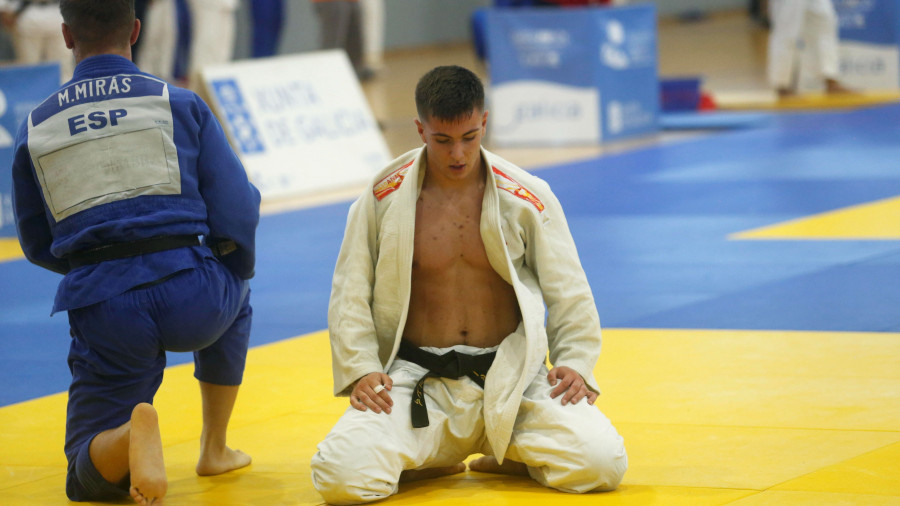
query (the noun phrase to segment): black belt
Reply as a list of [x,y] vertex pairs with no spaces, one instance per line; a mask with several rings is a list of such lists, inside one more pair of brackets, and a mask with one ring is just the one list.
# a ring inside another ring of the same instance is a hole
[[427,427],[429,423],[423,390],[425,379],[431,377],[441,377],[455,379],[467,376],[483,389],[486,375],[496,355],[496,352],[474,355],[459,353],[454,350],[442,355],[435,354],[425,351],[402,339],[397,357],[419,365],[429,370],[416,384],[411,401],[411,412],[412,424],[414,428]]
[[72,253],[66,257],[72,268],[98,263],[110,260],[125,258],[189,246],[198,246],[204,243],[199,235],[176,235],[174,236],[162,236],[126,242],[114,243]]

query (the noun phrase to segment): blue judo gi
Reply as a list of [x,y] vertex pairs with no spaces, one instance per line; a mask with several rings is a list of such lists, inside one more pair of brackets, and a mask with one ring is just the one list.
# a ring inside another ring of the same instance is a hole
[[[114,499],[128,494],[128,483],[106,483],[92,464],[88,449],[94,435],[127,422],[135,404],[152,401],[161,381],[168,351],[194,351],[196,377],[201,381],[222,385],[240,385],[247,353],[252,310],[249,301],[249,279],[253,276],[260,198],[208,106],[197,95],[142,72],[128,59],[113,54],[88,57],[77,65],[73,79],[34,109],[18,131],[13,166],[13,205],[20,242],[28,261],[62,274],[52,312],[68,311],[71,339],[68,361],[72,376],[68,404],[65,451],[68,460],[67,495],[75,501]],[[125,244],[142,244],[172,237],[199,238],[196,245],[87,262],[73,262],[74,258]],[[231,253],[216,256],[210,246],[225,240],[234,242]]]

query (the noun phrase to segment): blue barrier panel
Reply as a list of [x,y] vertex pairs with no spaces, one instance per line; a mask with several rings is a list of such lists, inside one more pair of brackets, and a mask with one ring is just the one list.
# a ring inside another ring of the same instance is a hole
[[555,9],[547,8],[491,9],[487,12],[487,49],[491,78],[489,101],[492,125],[489,131],[493,142],[502,145],[535,145],[589,144],[658,131],[659,87],[657,71],[657,47],[656,12],[653,3],[617,8],[585,8]]
[[60,86],[60,71],[58,63],[34,66],[20,66],[0,67],[0,165],[3,171],[0,180],[0,237],[12,237],[16,235],[12,210],[11,193],[12,189],[11,170],[16,132],[21,124],[26,118],[31,110]]
[[900,0],[833,0],[839,22],[840,52],[840,80],[851,87],[864,90],[891,90],[900,87],[900,18]]

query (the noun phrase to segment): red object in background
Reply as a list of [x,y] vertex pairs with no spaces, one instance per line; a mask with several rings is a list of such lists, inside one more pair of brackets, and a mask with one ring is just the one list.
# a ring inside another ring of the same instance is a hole
[[602,5],[609,4],[611,0],[543,0],[547,3],[551,3],[556,4],[560,6],[566,7],[577,6],[598,5]]
[[717,109],[717,105],[714,100],[712,96],[708,93],[702,92],[700,96],[700,100],[698,105],[698,109],[702,111],[714,110]]

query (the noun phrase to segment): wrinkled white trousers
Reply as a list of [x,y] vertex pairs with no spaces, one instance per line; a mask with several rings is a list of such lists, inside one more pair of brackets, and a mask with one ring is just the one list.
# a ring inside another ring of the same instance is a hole
[[[400,473],[405,470],[449,466],[462,461],[474,453],[492,454],[486,438],[483,411],[483,389],[467,377],[459,379],[428,378],[424,387],[430,425],[416,430],[411,425],[410,403],[415,383],[428,371],[415,364],[397,358],[388,372],[394,382],[390,395],[394,403],[391,414],[378,414],[349,407],[321,444],[311,463],[313,484],[327,502],[335,505],[363,503],[383,499],[397,492]],[[618,486],[627,468],[627,458],[623,440],[607,418],[595,407],[583,400],[575,405],[562,405],[559,398],[551,399],[546,366],[542,368],[525,392],[514,427],[511,441],[505,457],[528,465],[531,477],[543,485],[567,492],[610,491]],[[443,349],[425,348],[434,353],[444,353],[452,349],[462,353],[475,354],[482,349],[464,346]]]
[[817,71],[824,78],[837,78],[839,69],[838,38],[837,15],[830,0],[770,0],[769,6],[772,25],[769,39],[768,62],[768,75],[770,83],[777,88],[791,88],[797,63],[798,50],[797,45],[805,31],[811,46],[808,50],[814,51],[818,65]]
[[62,19],[58,4],[34,4],[24,9],[17,20],[14,36],[16,47],[18,63],[30,65],[45,62],[58,62],[60,66],[61,82],[65,82],[71,79],[74,68],[74,59],[64,40],[61,29]]

